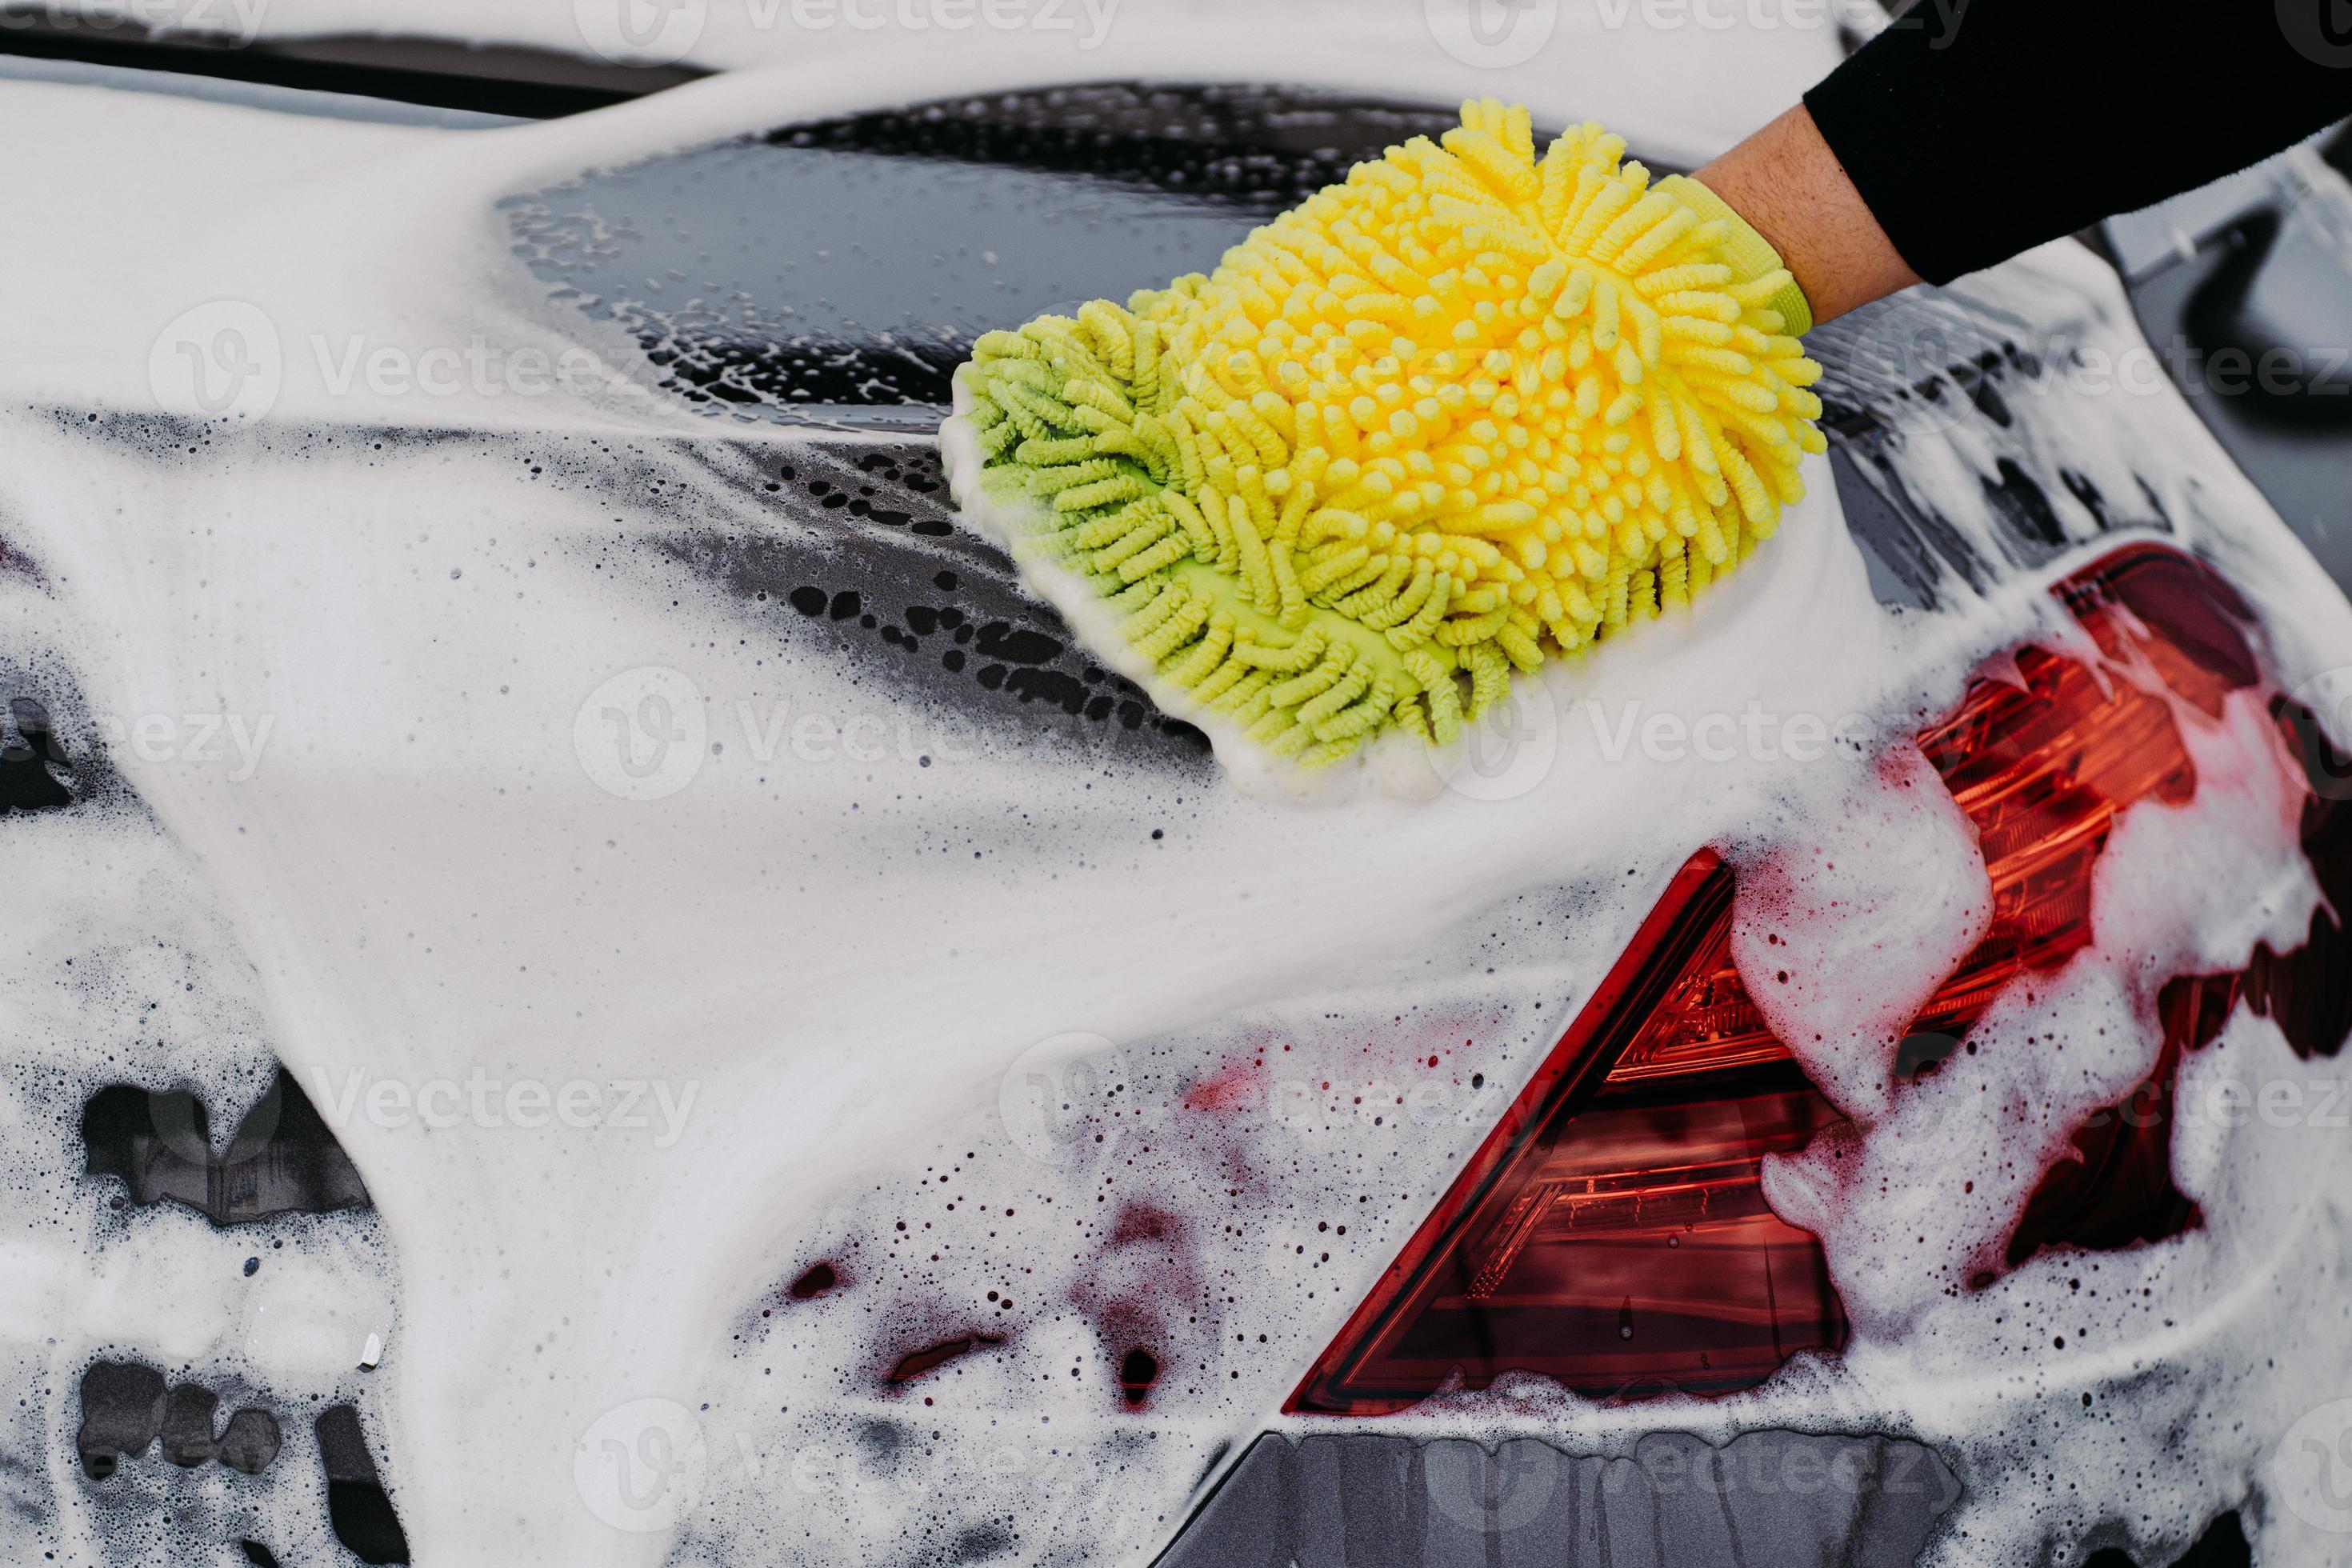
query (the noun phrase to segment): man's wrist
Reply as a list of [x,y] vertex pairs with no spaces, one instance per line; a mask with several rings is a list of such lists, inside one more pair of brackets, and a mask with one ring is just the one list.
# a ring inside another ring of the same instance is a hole
[[1692,176],[1746,220],[1778,254],[1809,302],[1815,321],[1822,322],[1919,280],[1895,247],[1800,103]]
[[1783,281],[1768,304],[1781,316],[1781,330],[1791,336],[1802,336],[1814,324],[1811,304],[1774,246],[1724,199],[1695,177],[1669,176],[1655,186],[1689,206],[1702,221],[1718,221],[1727,232],[1718,249],[1734,268],[1739,282],[1748,283],[1777,274]]

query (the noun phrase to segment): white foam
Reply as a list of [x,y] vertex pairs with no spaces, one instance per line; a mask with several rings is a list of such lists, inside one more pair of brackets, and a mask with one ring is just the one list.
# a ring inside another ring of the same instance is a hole
[[[1548,115],[1592,115],[1664,155],[1701,162],[1777,114],[1843,57],[1838,7],[1538,5],[1480,34],[1475,16],[1417,0],[1295,0],[1276,13],[1242,0],[1003,0],[979,10],[934,0],[688,0],[656,11],[631,10],[628,0],[219,0],[210,5],[132,6],[141,18],[193,31],[273,40],[367,33],[528,46],[569,54],[746,72],[763,66],[791,68],[769,100],[796,117],[812,111],[812,97],[835,90],[901,102],[1019,84],[1129,79],[1283,81],[1441,102],[1496,92],[1539,105]],[[53,0],[52,12],[120,17],[123,0]]]
[[1789,823],[1759,824],[1755,837],[1764,853],[1740,868],[1732,952],[1747,987],[1775,1032],[1843,1113],[1868,1122],[1887,1107],[1895,1045],[1941,982],[1984,933],[1992,916],[1991,889],[1973,830],[1916,745],[1899,740],[1848,768],[1845,799],[1831,795],[1806,802],[1804,822],[1835,826],[1829,837],[1788,831]]
[[[8,825],[26,841],[155,832],[232,932],[204,973],[252,977],[246,995],[365,1176],[398,1262],[352,1263],[342,1306],[267,1373],[316,1400],[348,1305],[384,1290],[395,1328],[362,1398],[420,1563],[616,1564],[798,1554],[823,1561],[1008,1527],[1029,1561],[1066,1545],[1148,1552],[1214,1451],[1258,1432],[1611,962],[1673,868],[1701,843],[1852,843],[1853,896],[1882,910],[1918,865],[1963,893],[1918,909],[1885,954],[1827,923],[1791,950],[1894,978],[1968,931],[1967,858],[1942,808],[1881,799],[1844,753],[1668,757],[1638,739],[1651,718],[1874,714],[1874,744],[1952,702],[1977,659],[2051,620],[2031,582],[1932,617],[1882,613],[1821,468],[1774,542],[1699,606],[1528,687],[1521,758],[1420,802],[1357,797],[1315,810],[1067,748],[989,743],[953,764],[760,753],[744,708],[936,725],[927,699],[865,678],[797,619],[756,610],[658,550],[679,525],[823,540],[763,502],[692,417],[618,392],[503,403],[337,395],[301,353],[268,418],[192,427],[85,412],[149,408],[148,350],[173,316],[212,297],[249,301],[297,346],[315,330],[406,344],[570,342],[580,323],[505,262],[491,199],[583,168],[803,114],[1069,74],[1017,50],[844,46],[799,65],[562,124],[462,132],[325,123],[26,83],[0,89],[0,136],[46,151],[0,171],[5,270],[43,279],[44,307],[0,324],[0,531],[41,575],[16,591],[10,646],[45,649],[100,714],[271,716],[269,750],[250,776],[124,748],[110,754],[153,817]],[[1775,1167],[1773,1201],[1821,1222],[1859,1330],[1852,1353],[1719,1403],[1459,1402],[1397,1423],[1419,1432],[1530,1430],[1600,1449],[1659,1427],[1885,1426],[1944,1446],[1971,1488],[1937,1562],[2036,1557],[2103,1525],[2176,1546],[2242,1489],[2294,1414],[2352,1385],[2333,1310],[2346,1245],[2341,1142],[2242,1129],[2180,1166],[2208,1216],[2202,1229],[2128,1254],[2035,1259],[1981,1293],[1939,1288],[2002,1209],[2074,1113],[2146,1068],[2130,987],[2089,963],[1983,1029],[1987,1071],[2032,1114],[1990,1125],[1949,1069],[1874,1122],[1861,1157],[1889,1181],[1884,1207]],[[2037,423],[2117,495],[2144,474],[2188,537],[2254,592],[2291,684],[2352,651],[2352,615],[2177,401],[2069,399]],[[207,1272],[243,1240],[160,1212],[128,1237],[95,1226],[101,1184],[79,1184],[89,1219],[8,1267],[45,1321],[59,1300],[116,1303],[19,1350],[59,1385],[102,1347],[186,1360],[203,1348],[151,1299],[170,1279],[205,1325],[234,1321],[238,1282]],[[1098,1107],[1106,1152],[1060,1163],[1025,1152],[1004,1108],[1034,1045],[1077,1031],[1116,1042],[1136,1095]],[[68,1008],[51,1033],[61,1081],[6,1201],[34,1224],[68,1174],[73,1089],[120,1075],[104,1032]],[[369,1089],[475,1081],[596,1086],[596,1120],[372,1117]],[[1427,56],[1253,12],[1266,58],[1331,79],[1453,90]],[[1911,473],[1946,465],[1937,507],[1994,551],[1981,489],[2004,449],[1973,428],[1911,437]],[[667,700],[695,765],[658,799],[593,745],[648,696]],[[1122,31],[1084,74],[1231,75],[1223,28]],[[1541,96],[1628,104],[1715,73],[1596,41],[1591,69]],[[28,908],[80,898],[90,942],[139,924],[140,877],[77,875],[69,848],[38,872]],[[2085,297],[2102,342],[2130,339],[2114,279],[2053,247],[1979,287]],[[1843,1007],[1809,1062],[1867,1113],[1889,1009]],[[2188,818],[2118,834],[2110,878],[2157,909]],[[1003,1322],[1005,1342],[895,1394],[879,1378],[906,1351]],[[2242,1017],[2191,1068],[2303,1072],[2269,1025]],[[1147,1326],[1166,1368],[1147,1414],[1121,1407],[1117,1354]],[[2307,887],[2254,876],[2262,908],[2211,938],[2232,952],[2307,904]],[[637,1469],[656,1428],[706,1499],[689,1509]],[[2273,832],[2278,795],[2199,803],[2224,832]],[[2054,1068],[2036,1040],[2055,1020],[2116,1042]],[[317,1490],[278,1480],[283,1539],[317,1539]],[[72,1481],[58,1477],[57,1540],[96,1554]],[[176,1042],[141,1070],[229,1084]],[[779,1289],[820,1258],[846,1283],[808,1302]],[[644,1126],[606,1121],[614,1083],[646,1084]],[[70,1447],[70,1398],[44,1412],[45,1462]],[[1827,886],[1797,876],[1787,905],[1822,917]],[[2275,1507],[2255,1513],[2265,1551],[2300,1526]],[[687,1108],[668,1140],[651,1088]]]

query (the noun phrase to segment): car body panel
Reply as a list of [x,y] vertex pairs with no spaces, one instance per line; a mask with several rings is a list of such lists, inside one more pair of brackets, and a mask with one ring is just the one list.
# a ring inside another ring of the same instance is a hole
[[[1647,910],[1674,864],[1643,862],[1492,907],[1465,904],[1429,979],[1335,960],[1324,992],[1270,992],[1263,976],[1203,975],[1186,1026],[1121,1037],[1122,1101],[1025,1122],[1024,1035],[974,1025],[969,1068],[931,1054],[860,1065],[850,1092],[828,1084],[823,1054],[862,1037],[852,1014],[719,1084],[764,1105],[739,1142],[705,1155],[703,1190],[742,1194],[727,1223],[760,1238],[755,1271],[681,1286],[724,1299],[678,1308],[727,1348],[638,1361],[597,1387],[648,1389],[700,1417],[702,1511],[661,1519],[711,1561],[773,1554],[1206,1562],[1629,1561],[1912,1562],[1935,1533],[1991,1449],[1939,1445],[1934,1417],[1904,1430],[1821,1367],[1799,1366],[1760,1404],[1427,1410],[1364,1428],[1277,1415],[1281,1398],[1412,1228]],[[423,591],[367,586],[410,566],[392,544],[407,496],[444,495],[453,471],[507,514],[436,521],[477,582],[515,567],[482,542],[528,521],[548,560],[645,646],[688,664],[646,606],[684,597],[751,651],[691,655],[724,725],[730,699],[800,702],[780,731],[757,723],[712,731],[740,756],[815,710],[831,765],[852,742],[844,719],[871,713],[869,777],[914,791],[929,765],[1099,770],[1119,798],[1067,825],[1083,836],[1182,819],[1160,804],[1214,785],[1195,733],[1093,665],[997,552],[955,524],[919,427],[935,411],[880,400],[779,422],[758,395],[717,416],[677,388],[733,383],[630,358],[645,345],[544,288],[565,215],[535,195],[596,169],[657,182],[663,148],[757,127],[751,90],[720,82],[683,109],[512,133],[517,153],[450,154],[432,132],[286,153],[335,178],[420,150],[391,186],[409,195],[472,158],[478,201],[413,229],[425,286],[455,254],[495,280],[440,321],[517,319],[533,342],[589,332],[629,389],[526,405],[291,393],[268,420],[245,428],[154,414],[119,381],[74,395],[73,337],[54,323],[27,329],[47,367],[18,375],[27,438],[86,452],[81,489],[8,491],[28,529],[0,525],[37,574],[15,584],[32,670],[42,605],[88,605],[52,518],[129,492],[140,463],[185,516],[231,509],[253,473],[317,472],[289,482],[379,547],[341,585],[358,605],[423,606]],[[1831,488],[1872,594],[1927,666],[2045,631],[2044,585],[2112,542],[2159,537],[2197,551],[2263,604],[2267,583],[2313,568],[2177,396],[2084,397],[2067,356],[2138,340],[2115,277],[2069,243],[1944,289],[1920,289],[1820,331]],[[415,1498],[425,1552],[551,1551],[544,1540],[446,1534],[471,1482],[433,1471],[476,1438],[443,1380],[394,1360],[373,1386],[326,1377],[285,1394],[289,1430],[352,1399],[382,1430],[392,1495]],[[963,159],[922,145],[832,144],[853,89],[810,81],[808,138],[728,143],[738,205],[764,158],[821,163],[851,188],[963,193],[962,221],[988,221]],[[173,838],[215,815],[198,785],[105,738],[115,702],[32,676],[84,800],[116,760],[135,832]],[[1190,246],[1262,213],[1264,201],[1175,196],[1119,165],[1045,167],[1033,149],[1003,158],[1033,181],[1009,225],[1168,212]],[[978,948],[994,960],[1087,934],[975,881],[941,881]],[[349,1150],[412,1268],[462,1171],[438,1194],[383,1185],[399,1165],[359,1127]],[[2183,1497],[2137,1521],[2053,1513],[2048,1538],[2184,1545],[2236,1497]],[[690,1229],[704,1209],[626,1193],[557,1193],[515,1216]],[[405,218],[331,203],[258,225],[313,259],[339,254],[313,214],[353,214],[364,244],[408,229]],[[129,1552],[142,1521],[73,1497],[38,1503],[61,1540]],[[785,307],[836,309],[771,269],[708,340],[723,349]],[[2342,602],[2273,649],[2291,683],[2345,660]],[[1322,137],[1267,145],[1259,114],[1217,124],[1285,179],[1324,164]],[[1122,1184],[1066,1263],[1032,1201],[1083,1204],[1107,1175]],[[1122,986],[1092,980],[1059,1026],[1117,1034],[1115,994],[1175,985],[1139,963]],[[686,1029],[772,1000],[753,984],[701,990],[677,1016]],[[1193,122],[1219,89],[1118,96],[1119,111]],[[321,1104],[338,1085],[280,1030],[323,1021],[277,1016],[269,1042]],[[817,864],[835,897],[858,899],[859,853],[904,847],[878,835]],[[740,879],[731,851],[708,851],[625,878]],[[610,1516],[564,1523],[553,1536],[651,1561],[655,1541],[614,1542]],[[238,226],[213,223],[194,281],[235,277]],[[921,1203],[919,1225],[967,1246],[938,1269],[895,1239]],[[317,1429],[324,1479],[362,1482],[341,1418]],[[910,972],[954,976],[947,924],[921,922]],[[1122,230],[1091,266],[1146,275],[1162,253]],[[651,938],[636,960],[709,975],[684,932]],[[1814,1471],[1828,1489],[1801,1502],[1737,1478]],[[331,319],[331,290],[298,290],[290,338]],[[232,906],[293,884],[281,868],[223,884]],[[272,966],[305,962],[299,939],[247,926]],[[359,853],[345,824],[319,824],[308,842],[321,855]],[[1113,1127],[1113,1169],[1083,1141],[1132,1104],[1141,1125]],[[1727,1491],[1682,1489],[1701,1461],[1737,1468]],[[2184,1358],[2229,1328],[2226,1312],[2167,1351]],[[740,660],[806,660],[804,676],[748,675]],[[736,931],[716,943],[757,973],[758,945]],[[182,875],[236,859],[205,837]],[[978,110],[1053,122],[1034,99]],[[909,318],[940,345],[972,324]],[[850,200],[824,206],[829,236],[859,217]],[[781,1127],[807,1141],[786,1157],[759,1142]],[[793,1099],[834,1104],[833,1123],[813,1127]],[[526,1434],[569,1458],[574,1430]],[[1346,1246],[1317,1226],[1360,1211]],[[571,1507],[567,1472],[533,1495]],[[340,499],[357,470],[381,500]],[[157,321],[116,334],[142,354]],[[944,990],[930,1023],[963,1028]],[[131,1074],[170,1089],[163,1056]],[[237,1250],[236,1235],[163,1245]],[[1052,1435],[1003,1429],[1043,1411]],[[614,663],[625,637],[585,645]],[[634,497],[618,529],[601,506]],[[824,705],[863,689],[856,715]]]

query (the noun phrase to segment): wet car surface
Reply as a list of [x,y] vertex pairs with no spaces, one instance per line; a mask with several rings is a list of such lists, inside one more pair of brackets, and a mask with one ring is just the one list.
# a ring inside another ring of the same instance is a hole
[[[1087,658],[1057,616],[1023,593],[1003,554],[955,524],[931,444],[949,372],[984,326],[1096,293],[1122,294],[1231,239],[1400,136],[1444,122],[1442,110],[1282,90],[1114,83],[935,104],[795,126],[513,196],[505,211],[519,264],[550,287],[551,301],[630,336],[664,392],[712,419],[704,461],[744,496],[806,526],[780,538],[684,525],[659,545],[667,563],[735,597],[747,619],[792,617],[863,676],[950,700],[980,735],[1095,750],[1195,785],[1210,774],[1203,738]],[[1631,1468],[1525,1438],[1499,1447],[1370,1432],[1269,1433],[1213,1463],[1159,1560],[1171,1564],[1707,1562],[1909,1563],[1963,1484],[1930,1448],[1881,1434],[1748,1433],[1721,1451],[1734,1479],[1706,1492],[1663,1491],[1655,1477],[1706,1461],[1699,1437],[1654,1436]],[[1839,495],[1882,604],[1925,614],[2084,551],[2103,531],[2174,531],[2152,490],[2105,485],[2053,458],[2035,428],[2055,367],[2046,353],[2080,301],[2050,300],[2051,321],[2029,321],[1964,286],[1916,290],[1821,330],[1811,347],[1830,371],[1822,389]],[[202,1107],[110,1089],[85,1109],[88,1169],[142,1205],[169,1198],[230,1227],[281,1213],[331,1215],[365,1207],[365,1193],[319,1142],[317,1118],[289,1112],[225,1163],[199,1170],[172,1127],[203,1126]],[[313,1422],[335,1534],[365,1562],[406,1559],[352,1406],[339,1404]],[[2000,450],[1990,535],[1937,514],[1929,485],[1906,479],[1910,436],[1960,428]],[[82,1386],[89,1456],[143,1450],[147,1410],[170,1458],[172,1417],[160,1374],[116,1369]],[[103,770],[51,760],[47,711],[72,712],[71,694],[27,685],[11,737],[27,810],[68,811]],[[1769,1449],[1778,1474],[1793,1450],[1847,1482],[1835,1506],[1739,1492],[1738,1462]],[[812,426],[825,438],[782,461],[764,442],[730,439],[744,421]],[[2247,1562],[2234,1521],[2225,1516],[2184,1563]],[[953,247],[928,246],[915,215],[955,214]],[[890,1373],[910,1383],[952,1357]]]

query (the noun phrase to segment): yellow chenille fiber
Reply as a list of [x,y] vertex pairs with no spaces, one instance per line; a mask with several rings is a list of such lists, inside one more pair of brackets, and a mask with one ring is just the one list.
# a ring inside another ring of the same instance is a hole
[[982,336],[959,376],[992,495],[1035,503],[1037,542],[1108,596],[1129,642],[1173,692],[1240,722],[1255,741],[1308,764],[1336,760],[1392,724],[1441,744],[1506,692],[1511,677],[1685,602],[1773,532],[1782,505],[1800,498],[1800,455],[1822,450],[1815,366],[1791,334],[1810,325],[1786,270],[1741,264],[1762,242],[1684,180],[1656,182],[1596,124],[1570,129],[1537,163],[1528,111],[1486,99],[1464,105],[1461,127],[1391,149],[1228,250],[1215,272]]

